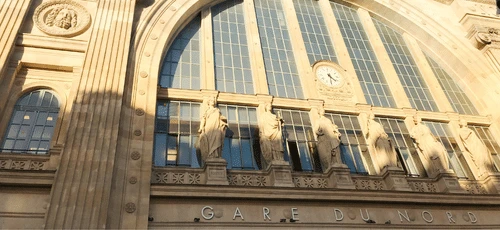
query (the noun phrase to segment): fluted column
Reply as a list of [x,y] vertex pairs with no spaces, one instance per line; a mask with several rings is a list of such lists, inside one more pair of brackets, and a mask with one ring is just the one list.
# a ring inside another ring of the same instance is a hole
[[91,37],[86,54],[82,73],[80,79],[76,83],[78,87],[71,114],[70,125],[63,151],[59,168],[52,188],[50,205],[46,217],[45,229],[61,228],[65,229],[76,228],[96,229],[106,227],[107,212],[110,195],[112,174],[116,150],[125,76],[130,44],[133,15],[136,0],[99,0]]
[[[13,50],[18,32],[26,16],[28,9],[31,4],[32,0],[2,0],[0,3],[0,82],[7,90],[12,84],[14,80],[5,80],[6,74],[6,70],[8,66],[8,59]],[[4,111],[5,105],[7,97],[5,96],[3,101],[0,97],[0,116]]]

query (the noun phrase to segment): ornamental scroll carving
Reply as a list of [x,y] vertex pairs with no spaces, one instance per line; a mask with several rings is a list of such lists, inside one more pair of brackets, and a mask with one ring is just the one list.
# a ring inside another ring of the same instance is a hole
[[91,19],[90,15],[86,9],[78,3],[68,0],[55,0],[46,2],[37,7],[33,16],[33,20],[38,29],[49,35],[67,37],[72,37],[81,34],[89,28]]
[[318,92],[322,98],[328,101],[332,101],[344,103],[349,103],[353,101],[354,94],[353,91],[351,84],[346,78],[345,82],[346,81],[344,85],[340,87],[329,87],[323,84],[316,79],[316,87],[318,91]]
[[485,48],[486,46],[491,47],[500,48],[500,28],[485,27],[477,26],[477,25],[472,27],[469,31],[469,35],[471,40],[475,44],[476,48],[481,49]]

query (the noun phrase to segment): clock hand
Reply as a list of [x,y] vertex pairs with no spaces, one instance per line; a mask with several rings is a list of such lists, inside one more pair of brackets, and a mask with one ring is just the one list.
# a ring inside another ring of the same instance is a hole
[[337,80],[338,79],[334,79],[331,75],[332,74],[328,73],[327,76],[332,80],[336,82]]

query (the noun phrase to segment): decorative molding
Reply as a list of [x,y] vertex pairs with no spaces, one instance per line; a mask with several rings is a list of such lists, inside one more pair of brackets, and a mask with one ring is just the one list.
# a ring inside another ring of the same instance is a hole
[[452,4],[454,0],[434,0],[434,1],[449,5]]
[[45,155],[41,157],[39,155],[19,154],[2,154],[0,157],[0,170],[32,170],[36,171],[41,170],[47,170],[49,160],[50,156],[49,155]]
[[[494,0],[465,0],[467,1],[479,3],[483,4],[487,4],[496,5],[496,1]],[[438,1],[449,1],[453,2],[453,0],[435,0]]]
[[500,28],[486,27],[487,26],[478,25],[475,25],[471,26],[468,32],[467,37],[475,46],[477,48],[481,50],[485,49],[486,48],[500,48]]
[[91,23],[91,17],[88,11],[81,5],[70,0],[55,0],[46,2],[37,7],[33,16],[33,20],[38,29],[49,35],[68,37],[72,37],[80,34],[87,30]]

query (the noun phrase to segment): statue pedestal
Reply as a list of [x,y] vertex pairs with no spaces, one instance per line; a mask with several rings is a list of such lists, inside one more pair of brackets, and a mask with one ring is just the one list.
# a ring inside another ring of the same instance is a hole
[[495,194],[495,193],[498,194],[500,193],[500,173],[498,172],[489,172],[484,178],[484,185],[487,187],[488,191],[489,192]]
[[227,163],[225,159],[221,158],[210,158],[205,161],[204,171],[206,175],[206,184],[215,185],[228,185],[227,174],[226,169]]
[[267,170],[270,176],[271,184],[271,186],[282,187],[295,187],[295,186],[292,180],[292,173],[291,175],[292,170],[291,166],[285,161],[283,161],[273,160]]
[[411,187],[406,179],[406,175],[404,171],[401,169],[402,168],[385,166],[382,170],[381,173],[385,182],[387,189],[391,190],[400,191],[412,191]]
[[345,164],[341,164],[336,163],[332,167],[328,168],[325,174],[327,174],[329,178],[328,182],[329,186],[327,186],[333,188],[346,189],[356,189],[354,182],[352,180],[350,170]]
[[437,186],[438,192],[457,193],[465,193],[467,192],[463,189],[462,189],[458,181],[458,177],[456,175],[453,170],[444,170],[446,171],[441,170],[437,176]]

